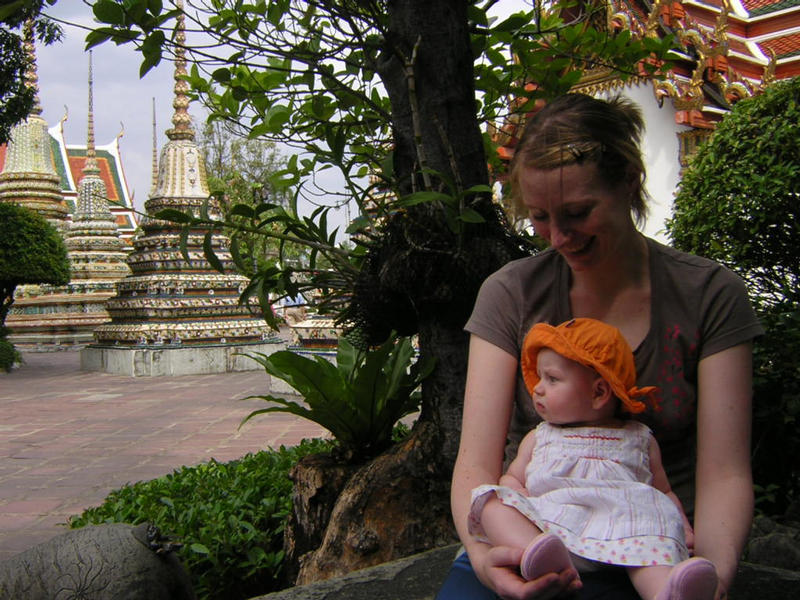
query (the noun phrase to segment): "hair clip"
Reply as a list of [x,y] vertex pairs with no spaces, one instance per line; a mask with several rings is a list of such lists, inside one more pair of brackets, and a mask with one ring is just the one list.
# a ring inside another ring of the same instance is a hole
[[578,161],[583,157],[583,152],[573,143],[568,143],[566,146],[567,151]]

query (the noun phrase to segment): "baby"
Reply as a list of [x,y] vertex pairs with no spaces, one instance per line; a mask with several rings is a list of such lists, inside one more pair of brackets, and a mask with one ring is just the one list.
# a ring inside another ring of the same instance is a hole
[[656,388],[635,388],[636,373],[632,351],[617,329],[594,319],[577,318],[555,327],[542,323],[533,326],[524,340],[521,359],[522,374],[542,423],[523,438],[517,455],[497,485],[481,485],[473,490],[469,529],[479,539],[494,545],[524,549],[520,566],[522,578],[532,580],[552,572],[598,567],[597,562],[625,567],[638,594],[645,600],[713,600],[717,584],[716,568],[708,559],[688,557],[694,534],[678,499],[672,491],[662,465],[659,448],[649,429],[641,423],[620,418],[620,411],[637,413],[646,409],[639,397],[652,396]]

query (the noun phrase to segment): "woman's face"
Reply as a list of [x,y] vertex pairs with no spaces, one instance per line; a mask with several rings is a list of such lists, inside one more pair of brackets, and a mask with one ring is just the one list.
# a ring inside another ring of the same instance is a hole
[[521,195],[536,233],[548,241],[565,259],[573,272],[601,267],[605,264],[612,264],[629,251],[629,246],[636,232],[630,209],[634,186],[629,182],[622,181],[611,188],[603,179],[594,164],[572,164],[548,170],[542,170],[530,168],[522,169],[519,180]]

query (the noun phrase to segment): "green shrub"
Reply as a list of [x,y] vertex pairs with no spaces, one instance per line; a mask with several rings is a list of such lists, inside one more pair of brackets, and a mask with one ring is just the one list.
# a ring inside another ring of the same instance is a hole
[[9,372],[14,364],[22,360],[21,356],[10,341],[9,341],[4,337],[0,336],[0,370],[7,372]]
[[6,315],[12,303],[15,289],[18,285],[45,283],[56,285],[63,285],[69,282],[70,268],[66,247],[60,234],[45,218],[33,211],[18,205],[0,201],[0,326],[2,326]]
[[701,147],[684,175],[675,201],[673,218],[666,227],[676,247],[717,260],[737,272],[746,282],[754,305],[765,327],[766,335],[754,344],[754,424],[753,467],[760,509],[775,514],[782,512],[794,499],[800,499],[800,463],[792,459],[800,449],[800,431],[796,425],[800,416],[800,158],[800,77],[769,86],[762,95],[740,101],[720,123],[709,141]]
[[183,467],[161,478],[127,485],[111,493],[101,505],[69,519],[70,528],[110,522],[139,523],[147,521],[154,524],[166,535],[183,544],[179,556],[191,575],[195,591],[200,599],[234,600],[247,598],[279,589],[283,552],[283,528],[291,507],[292,484],[287,475],[289,470],[305,455],[331,450],[332,443],[322,440],[304,440],[299,446],[259,452],[228,463],[210,462],[192,467]]

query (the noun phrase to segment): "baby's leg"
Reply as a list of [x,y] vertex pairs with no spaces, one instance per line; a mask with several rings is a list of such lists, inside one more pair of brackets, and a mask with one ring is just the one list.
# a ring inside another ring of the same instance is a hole
[[635,567],[631,567],[627,568],[627,572],[635,588],[643,600],[654,600],[659,592],[666,584],[670,574],[674,567],[666,565],[657,565],[659,566]]
[[483,508],[480,518],[482,527],[492,546],[508,546],[521,549],[526,548],[534,538],[543,533],[537,526],[524,515],[516,509],[503,503],[497,496],[492,495]]
[[628,572],[634,586],[641,597],[645,600],[713,600],[718,582],[715,566],[709,561],[698,556],[684,561],[673,567],[667,566],[657,566],[629,568]]
[[578,575],[571,561],[567,548],[559,538],[552,534],[543,534],[541,530],[524,515],[514,508],[505,504],[495,496],[486,502],[481,513],[481,524],[486,535],[493,546],[508,546],[524,550],[520,563],[520,571],[523,578],[529,580],[536,579],[550,573],[559,573],[568,569],[574,570],[574,578],[578,580]]

